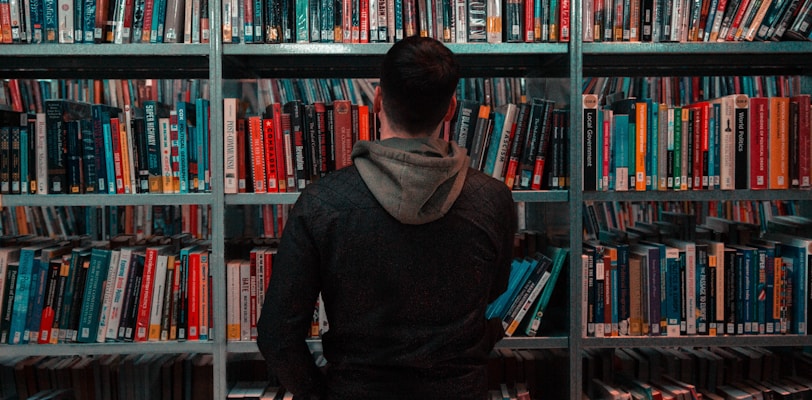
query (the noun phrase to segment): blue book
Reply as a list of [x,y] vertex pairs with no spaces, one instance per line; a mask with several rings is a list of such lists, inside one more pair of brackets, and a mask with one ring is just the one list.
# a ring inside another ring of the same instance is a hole
[[[177,119],[179,168],[180,193],[188,193],[194,190],[194,181],[190,181],[190,168],[196,173],[197,169],[197,157],[193,149],[195,149],[195,129],[196,113],[194,104],[187,102],[176,102]],[[194,179],[197,179],[195,174]]]
[[43,42],[44,38],[44,19],[43,0],[29,0],[29,12],[31,31],[31,36],[29,39],[31,43],[38,44]]
[[812,239],[803,238],[785,234],[769,232],[764,235],[766,239],[778,241],[783,261],[786,267],[786,275],[792,284],[791,314],[789,332],[802,335],[807,334],[807,310],[809,306],[807,302],[808,284],[808,269],[812,252]]
[[43,248],[47,247],[52,241],[43,241],[43,242],[24,247],[20,250],[19,266],[17,274],[15,294],[12,311],[11,323],[8,338],[8,344],[22,344],[27,343],[25,339],[25,333],[29,319],[28,317],[30,310],[29,304],[32,297],[31,293],[37,290],[35,283],[38,279],[39,267],[38,259]]
[[648,125],[647,130],[649,133],[647,140],[647,151],[646,162],[647,179],[646,186],[647,190],[657,190],[659,183],[659,177],[662,172],[659,169],[659,144],[660,140],[659,117],[659,104],[650,99],[646,99],[647,104],[648,116],[647,121]]
[[42,8],[43,22],[42,26],[43,32],[43,42],[48,43],[57,43],[59,40],[58,33],[59,35],[57,0],[42,0]]
[[672,247],[666,247],[665,257],[666,261],[665,276],[666,290],[664,297],[666,306],[665,310],[666,324],[666,336],[680,336],[680,324],[682,301],[680,283],[681,262],[678,248]]
[[504,292],[491,303],[488,306],[486,310],[486,318],[489,319],[499,317],[501,318],[501,310],[507,306],[505,304],[509,301],[515,288],[518,284],[518,282],[525,274],[530,264],[528,259],[517,259],[512,260],[508,281],[508,286]]
[[87,273],[83,298],[76,341],[82,343],[96,343],[99,330],[99,324],[100,314],[103,298],[105,281],[107,280],[111,254],[111,250],[96,248],[91,249],[90,260]]
[[150,36],[150,43],[163,43],[164,29],[166,17],[167,0],[154,0],[153,7],[153,15]]

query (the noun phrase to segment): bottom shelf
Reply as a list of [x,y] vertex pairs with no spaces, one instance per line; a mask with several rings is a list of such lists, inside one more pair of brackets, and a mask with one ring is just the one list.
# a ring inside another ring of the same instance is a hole
[[153,400],[190,399],[201,400],[214,399],[213,355],[208,353],[186,353],[178,354],[148,352],[144,353],[98,355],[30,356],[9,356],[4,353],[0,361],[0,399],[35,399],[39,400],[72,399],[146,399]]
[[757,347],[736,345],[727,347],[624,347],[608,349],[585,349],[583,356],[583,386],[584,398],[596,399],[657,398],[694,399],[806,399],[812,397],[812,354],[800,347]]

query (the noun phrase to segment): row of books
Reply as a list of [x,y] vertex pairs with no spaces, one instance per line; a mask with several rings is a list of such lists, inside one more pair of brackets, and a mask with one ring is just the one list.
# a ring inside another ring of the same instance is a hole
[[211,354],[197,353],[171,354],[149,353],[135,353],[135,354],[51,356],[41,356],[3,357],[0,361],[0,398],[11,399],[67,400],[72,399],[145,399],[166,400],[184,398],[184,392],[191,398],[204,400],[213,398],[212,383],[213,379],[213,359]]
[[193,102],[198,98],[208,98],[209,89],[208,80],[191,79],[26,79],[0,79],[0,108],[20,112],[45,113],[45,100],[63,99],[96,104],[105,104],[122,109],[127,105],[143,108],[144,102],[152,100],[172,105],[179,101]]
[[507,290],[490,304],[486,311],[486,319],[500,318],[506,336],[536,336],[540,330],[544,315],[563,268],[568,259],[569,249],[548,246],[544,251],[512,260]]
[[630,348],[606,349],[591,349],[584,351],[584,394],[591,399],[698,399],[782,399],[807,398],[812,392],[812,378],[809,352],[792,349],[736,346],[730,347]]
[[780,75],[776,76],[676,76],[654,77],[596,77],[584,78],[582,94],[598,94],[599,103],[603,105],[627,97],[650,99],[657,103],[663,103],[670,107],[678,107],[735,94],[742,94],[752,97],[790,97],[803,92],[800,75],[789,76]]
[[[657,240],[665,236],[677,236],[682,239],[692,240],[716,238],[721,235],[705,225],[720,226],[735,226],[735,229],[726,228],[728,232],[734,231],[741,236],[747,235],[756,237],[769,230],[774,230],[789,233],[801,233],[802,231],[792,228],[792,224],[805,223],[806,218],[799,215],[797,202],[780,200],[764,201],[747,200],[719,201],[714,200],[706,202],[666,202],[644,201],[624,202],[584,201],[583,208],[585,240],[597,239],[602,232],[623,232],[627,236],[632,238],[655,234]],[[657,231],[640,229],[651,224],[657,224]],[[739,239],[730,239],[737,243]]]
[[102,1],[92,0],[72,2],[53,0],[9,0],[4,8],[5,18],[0,18],[0,43],[114,43],[118,44],[135,43],[206,43],[210,40],[209,3],[205,0],[151,0],[129,1],[122,0]]
[[123,109],[105,105],[63,100],[45,100],[46,112],[33,114],[10,111],[0,111],[0,151],[3,155],[0,165],[0,193],[13,194],[62,194],[107,193],[111,194],[204,192],[210,190],[208,101],[202,98],[191,102],[180,101],[171,106],[157,101],[146,101],[143,108],[127,105]]
[[223,40],[227,43],[306,43],[310,42],[355,43],[393,42],[414,35],[431,37],[450,43],[486,42],[491,43],[514,42],[568,42],[570,35],[570,1],[544,0],[527,1],[473,0],[441,1],[435,0],[351,1],[343,0],[301,1],[286,1],[270,0],[254,2],[232,0],[223,2]]
[[625,0],[604,1],[586,0],[583,5],[583,41],[628,42],[720,42],[745,41],[809,40],[812,30],[810,26],[812,1],[806,0],[642,0]]
[[809,188],[812,183],[812,158],[809,153],[812,135],[810,95],[804,94],[788,97],[750,97],[746,95],[732,95],[679,107],[672,107],[646,99],[625,98],[600,107],[597,95],[585,94],[583,98],[584,144],[583,188],[587,191],[706,190]]
[[138,245],[133,236],[120,236],[111,241],[93,242],[80,237],[62,241],[30,236],[4,238],[0,262],[0,304],[2,312],[0,323],[0,344],[102,343],[109,341],[136,342],[178,340],[210,340],[212,331],[211,314],[211,288],[209,270],[209,250],[206,242],[193,240],[187,234],[173,237],[155,237]]
[[30,235],[64,239],[79,235],[87,236],[91,240],[109,240],[119,235],[133,235],[138,240],[155,236],[172,236],[183,233],[188,234],[197,239],[208,239],[211,235],[211,208],[192,204],[190,205],[96,206],[13,206],[0,208],[0,236],[21,236]]
[[[659,236],[659,224],[639,224],[637,232],[645,232],[638,241],[620,233],[604,232],[598,240],[586,240],[581,258],[584,277],[582,299],[584,310],[584,335],[600,337],[623,336],[652,336],[770,334],[807,334],[808,309],[808,272],[812,247],[812,238],[787,233],[770,231],[761,236],[729,232],[739,227],[735,222],[725,225],[719,220],[706,222],[705,227],[720,232],[718,236],[693,240],[672,236]],[[804,225],[808,231],[812,224],[809,220],[797,220],[795,225]]]
[[568,158],[569,119],[568,110],[555,108],[555,102],[544,98],[533,98],[528,101],[517,104],[507,103],[500,106],[493,106],[486,102],[462,99],[458,101],[458,108],[452,121],[451,139],[467,150],[471,160],[470,166],[503,181],[509,187],[516,190],[565,189],[569,187]]

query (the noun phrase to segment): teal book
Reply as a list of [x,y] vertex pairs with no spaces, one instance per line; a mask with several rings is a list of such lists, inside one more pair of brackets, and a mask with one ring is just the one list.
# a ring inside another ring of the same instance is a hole
[[560,248],[551,246],[544,252],[552,259],[551,274],[540,295],[537,302],[533,306],[529,314],[531,318],[527,322],[524,332],[529,337],[535,337],[539,331],[544,314],[549,303],[559,277],[568,257],[569,250],[565,248]]
[[90,251],[91,253],[87,271],[80,315],[77,330],[76,341],[82,343],[96,343],[99,330],[99,322],[105,283],[107,278],[112,250],[95,248]]
[[[178,162],[179,172],[180,193],[187,193],[195,191],[194,182],[196,175],[198,163],[197,156],[194,150],[196,145],[195,138],[196,108],[193,103],[185,102],[176,102],[178,141]],[[189,177],[194,177],[191,181]]]
[[197,158],[197,191],[202,192],[209,191],[211,185],[210,178],[211,174],[210,167],[210,157],[209,153],[210,143],[210,129],[209,125],[210,113],[210,103],[209,99],[199,98],[195,102],[196,113],[195,130],[196,139],[195,143]]
[[25,334],[29,320],[29,313],[32,311],[30,306],[32,295],[37,289],[34,282],[38,282],[39,268],[39,257],[43,248],[47,247],[51,241],[46,242],[24,247],[20,250],[19,266],[17,274],[15,294],[12,311],[11,322],[8,338],[8,344],[22,344],[26,343]]
[[629,182],[628,180],[630,165],[628,146],[629,130],[629,115],[623,114],[614,114],[612,142],[613,142],[613,151],[612,158],[614,162],[614,191],[629,191]]
[[681,280],[680,275],[681,271],[679,249],[672,247],[666,247],[665,257],[666,261],[665,274],[666,290],[664,296],[665,302],[666,336],[680,336],[680,324],[682,301],[680,284]]

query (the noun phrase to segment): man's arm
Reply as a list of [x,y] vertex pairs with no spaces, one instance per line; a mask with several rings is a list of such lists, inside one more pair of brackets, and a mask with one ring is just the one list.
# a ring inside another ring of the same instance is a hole
[[324,381],[305,340],[308,336],[315,304],[319,291],[319,257],[311,236],[307,229],[305,211],[297,212],[308,207],[297,204],[292,210],[286,225],[274,263],[270,280],[257,326],[258,332],[257,344],[266,361],[279,380],[280,384],[300,398],[319,398],[324,392]]

